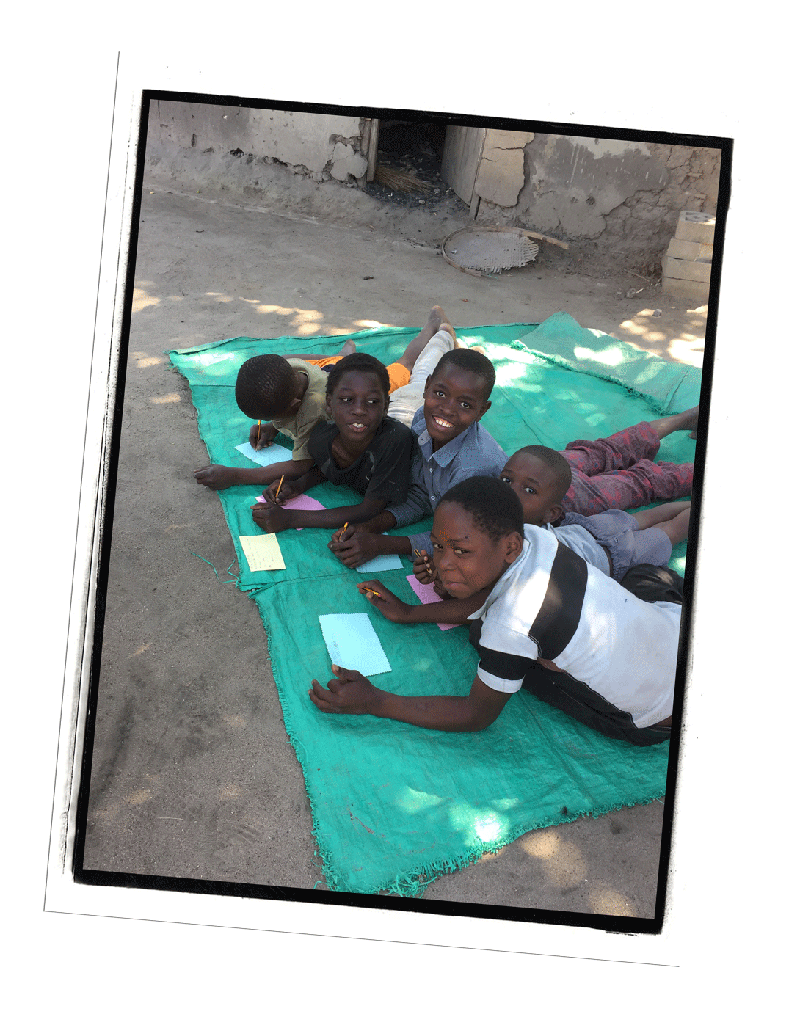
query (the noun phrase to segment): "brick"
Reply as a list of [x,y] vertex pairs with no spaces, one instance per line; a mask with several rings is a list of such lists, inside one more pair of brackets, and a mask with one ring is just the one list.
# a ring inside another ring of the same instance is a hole
[[696,281],[708,284],[710,277],[711,266],[710,262],[700,262],[688,261],[665,256],[662,260],[663,276]]
[[689,280],[681,279],[670,277],[662,277],[662,293],[688,297],[696,300],[700,303],[708,303],[708,288],[705,284]]
[[700,212],[682,211],[680,215],[675,234],[675,239],[705,244],[713,244],[716,217]]
[[713,253],[713,246],[709,244],[698,243],[684,240],[673,239],[670,242],[666,253],[668,257],[691,261],[711,261]]

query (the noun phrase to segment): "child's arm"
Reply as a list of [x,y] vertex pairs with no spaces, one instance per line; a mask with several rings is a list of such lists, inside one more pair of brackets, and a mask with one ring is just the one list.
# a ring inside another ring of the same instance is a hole
[[252,425],[250,432],[249,440],[252,447],[257,451],[272,445],[279,432],[269,421]]
[[476,675],[468,696],[400,696],[377,688],[357,671],[348,670],[332,665],[332,671],[337,677],[331,680],[326,688],[314,680],[309,691],[310,700],[323,712],[341,714],[364,714],[400,721],[424,728],[446,731],[481,731],[493,723],[499,715],[512,694],[499,692],[488,687]]
[[666,503],[662,505],[640,511],[633,514],[635,520],[640,530],[646,529],[658,524],[672,520],[684,511],[691,508],[691,500],[685,500]]
[[293,480],[286,480],[285,476],[275,481],[266,489],[262,493],[267,501],[275,504],[282,505],[312,488],[324,482],[325,478],[316,465],[300,477]]
[[440,624],[467,624],[471,614],[483,606],[489,591],[487,588],[464,599],[451,598],[427,604],[409,604],[399,599],[378,580],[369,580],[358,584],[359,591],[390,621],[402,624],[433,623]]
[[337,556],[340,562],[350,568],[355,568],[379,555],[390,554],[411,554],[411,543],[408,537],[385,535],[381,533],[372,533],[363,528],[353,529],[348,528],[347,532],[339,529],[328,544],[329,549]]
[[197,483],[208,487],[213,490],[221,490],[238,485],[256,485],[265,487],[284,476],[289,480],[301,477],[315,465],[313,459],[284,461],[264,467],[245,468],[231,467],[213,464],[194,471],[193,475]]
[[363,521],[379,513],[386,502],[365,498],[360,504],[316,511],[286,509],[275,503],[258,503],[252,506],[252,517],[254,522],[268,532],[280,532],[287,529],[299,527],[334,528],[346,523]]

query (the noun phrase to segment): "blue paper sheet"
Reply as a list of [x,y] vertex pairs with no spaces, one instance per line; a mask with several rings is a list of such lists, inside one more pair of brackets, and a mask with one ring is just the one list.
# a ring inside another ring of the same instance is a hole
[[365,677],[381,674],[391,671],[391,667],[367,613],[348,613],[346,614],[331,614],[318,616],[322,632],[332,663],[345,668],[358,671]]
[[278,444],[274,444],[258,451],[254,450],[248,441],[235,447],[235,448],[249,459],[261,466],[268,466],[283,461],[288,461],[292,459],[292,452],[283,446]]

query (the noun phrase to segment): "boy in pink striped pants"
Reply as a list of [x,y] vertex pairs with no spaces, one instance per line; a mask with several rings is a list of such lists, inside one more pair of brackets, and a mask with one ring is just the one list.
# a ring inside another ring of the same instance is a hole
[[588,516],[614,508],[623,510],[643,506],[655,501],[668,501],[691,496],[694,463],[678,463],[654,462],[662,437],[679,430],[691,430],[693,438],[699,412],[696,407],[684,412],[632,426],[606,438],[597,440],[580,440],[569,443],[562,453],[572,468],[573,482],[563,502],[563,509]]

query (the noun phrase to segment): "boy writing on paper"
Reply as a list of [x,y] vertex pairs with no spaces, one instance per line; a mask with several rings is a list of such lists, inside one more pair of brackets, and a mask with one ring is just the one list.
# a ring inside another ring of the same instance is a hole
[[[561,453],[544,446],[527,446],[511,456],[501,472],[500,480],[514,491],[521,502],[525,527],[542,527],[606,576],[620,581],[632,567],[643,565],[663,567],[668,564],[675,544],[685,541],[689,529],[691,501],[673,502],[633,514],[618,510],[610,510],[587,517],[562,510],[563,501],[571,485],[572,475],[569,464]],[[371,601],[389,620],[402,623],[432,622],[456,624],[466,623],[470,613],[482,604],[481,594],[476,594],[469,600],[455,600],[446,591],[430,557],[422,556],[414,563],[414,575],[423,584],[433,583],[433,588],[442,601],[423,605],[407,604],[395,596],[377,581],[359,584],[360,591],[369,597],[370,588],[377,597]]]
[[[264,354],[249,359],[241,367],[237,377],[235,395],[238,408],[253,420],[268,422],[253,425],[250,431],[250,444],[257,450],[270,445],[279,431],[293,440],[292,460],[263,467],[230,467],[214,464],[193,471],[196,482],[213,490],[221,490],[236,485],[262,485],[266,488],[282,476],[289,480],[300,478],[313,467],[314,461],[308,449],[308,440],[317,423],[328,419],[326,405],[327,369],[342,357],[315,358],[298,355],[285,357],[274,354]],[[389,366],[390,392],[403,389],[410,380],[412,369],[418,357],[433,337],[443,329],[453,330],[440,306],[434,306],[424,327],[408,346],[400,360]],[[349,352],[352,342],[347,342],[340,353]]]
[[586,562],[541,526],[524,526],[521,502],[511,487],[495,477],[472,477],[447,491],[436,508],[432,531],[434,564],[446,591],[458,602],[480,596],[484,602],[470,613],[470,640],[479,653],[478,671],[465,695],[398,695],[381,690],[357,672],[334,667],[335,678],[325,687],[314,679],[308,696],[323,713],[365,714],[443,731],[481,731],[495,721],[512,695],[523,689],[603,734],[638,745],[652,745],[670,736],[682,601],[682,581],[668,569],[643,566],[632,568],[619,584]]

